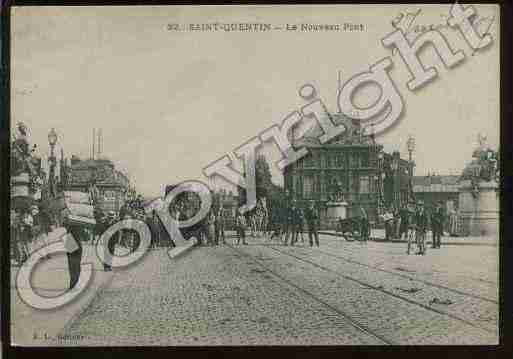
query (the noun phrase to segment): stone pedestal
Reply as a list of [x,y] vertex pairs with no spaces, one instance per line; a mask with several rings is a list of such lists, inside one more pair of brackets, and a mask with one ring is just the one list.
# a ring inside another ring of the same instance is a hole
[[343,219],[347,218],[347,211],[348,203],[346,202],[331,202],[327,203],[327,216],[328,218],[339,219]]
[[459,197],[460,223],[460,234],[466,236],[485,236],[494,235],[498,236],[499,230],[499,200],[498,183],[495,181],[484,182],[486,181],[479,182],[479,192],[475,198],[472,192],[472,185],[470,179],[460,182],[459,188],[460,192]]
[[348,204],[347,202],[329,202],[325,205],[327,206],[326,218],[322,221],[321,226],[324,229],[328,229],[332,230],[336,229],[339,219],[343,219],[347,218]]

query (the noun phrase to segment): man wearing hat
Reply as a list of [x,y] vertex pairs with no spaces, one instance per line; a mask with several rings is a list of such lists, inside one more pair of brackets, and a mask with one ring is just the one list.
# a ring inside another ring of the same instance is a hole
[[309,240],[310,247],[313,247],[315,241],[316,246],[319,247],[319,237],[318,232],[320,216],[318,211],[315,207],[314,201],[311,201],[304,213],[305,214],[305,218],[307,225]]
[[428,219],[425,210],[423,201],[419,199],[417,207],[417,211],[415,215],[416,235],[418,250],[416,254],[421,255],[425,255],[426,249],[425,244],[425,240],[428,223]]
[[434,212],[432,216],[432,235],[433,237],[432,248],[440,248],[441,242],[442,230],[443,232],[444,215],[441,201],[436,204]]

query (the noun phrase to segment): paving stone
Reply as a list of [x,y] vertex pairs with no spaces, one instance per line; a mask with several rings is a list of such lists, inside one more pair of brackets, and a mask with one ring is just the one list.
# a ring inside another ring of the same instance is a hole
[[[497,344],[496,326],[498,306],[492,302],[496,297],[497,288],[493,284],[494,251],[464,245],[457,252],[445,253],[445,248],[425,257],[405,255],[403,246],[386,243],[361,244],[328,240],[321,236],[321,248],[272,247],[260,240],[251,238],[248,246],[199,247],[172,261],[164,251],[152,251],[137,265],[125,270],[115,271],[113,280],[70,327],[65,334],[71,336],[83,335],[79,345],[363,345],[384,344],[375,334],[393,344]],[[461,291],[490,297],[492,303],[424,283],[419,280],[456,288]],[[433,303],[430,310],[428,302],[434,298],[453,301],[448,305]],[[338,255],[365,264],[352,263],[336,257]],[[393,267],[402,267],[410,271],[400,271]],[[65,341],[58,345],[72,345]],[[396,274],[407,274],[411,279]]]

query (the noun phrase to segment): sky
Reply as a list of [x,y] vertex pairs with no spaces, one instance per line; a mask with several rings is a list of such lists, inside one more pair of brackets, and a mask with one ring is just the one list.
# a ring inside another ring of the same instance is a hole
[[[204,180],[202,169],[307,103],[297,95],[299,88],[306,83],[313,84],[330,111],[337,112],[338,70],[342,83],[388,55],[394,61],[390,74],[404,101],[405,111],[395,128],[376,139],[389,151],[398,150],[407,158],[406,140],[410,133],[415,137],[416,174],[458,174],[471,159],[478,133],[485,133],[492,148],[499,145],[500,94],[499,89],[499,9],[493,5],[475,5],[480,18],[496,16],[489,30],[495,42],[486,50],[473,53],[459,32],[445,28],[441,30],[453,49],[461,49],[467,57],[462,64],[452,69],[445,69],[429,47],[419,55],[422,61],[437,68],[438,78],[414,93],[405,86],[410,76],[401,58],[382,45],[380,39],[392,31],[391,21],[402,12],[421,10],[416,24],[439,24],[448,14],[450,5],[348,5],[326,6],[268,6],[92,7],[13,7],[11,25],[11,126],[21,120],[29,127],[31,143],[37,143],[42,157],[48,154],[47,133],[53,127],[59,134],[58,153],[62,147],[67,158],[74,154],[86,159],[90,156],[93,128],[103,128],[103,155],[113,160],[120,169],[129,174],[138,191],[149,197],[161,195],[166,184],[195,179]],[[213,23],[261,22],[283,27],[287,24],[324,24],[341,23],[364,24],[364,31],[289,32],[285,31],[253,32],[206,32],[168,31],[167,24]],[[357,100],[371,105],[380,93],[370,87],[358,94]],[[271,143],[263,150],[272,165],[278,158],[278,151]],[[282,176],[273,164],[271,168],[276,183],[282,183]]]

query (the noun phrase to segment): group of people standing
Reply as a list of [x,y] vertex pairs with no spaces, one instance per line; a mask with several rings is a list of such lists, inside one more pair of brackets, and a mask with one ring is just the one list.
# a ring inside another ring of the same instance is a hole
[[300,237],[303,244],[304,242],[304,235],[305,223],[309,239],[309,243],[311,247],[315,244],[319,248],[319,237],[318,233],[320,222],[320,217],[319,212],[315,205],[315,201],[311,201],[305,208],[301,208],[294,198],[291,201],[273,211],[271,220],[269,224],[270,234],[270,239],[277,238],[286,245],[293,245],[297,243]]
[[31,252],[30,247],[40,241],[43,246],[48,235],[52,229],[52,219],[50,214],[44,206],[40,205],[31,205],[28,210],[18,209],[11,209],[10,216],[10,229],[12,256],[16,264],[20,265],[26,261]]
[[432,248],[440,248],[446,216],[442,202],[437,202],[433,210],[428,212],[425,208],[423,201],[411,202],[404,206],[399,210],[388,211],[384,216],[385,222],[385,239],[390,240],[394,238],[403,239],[407,240],[408,244],[407,254],[410,253],[412,241],[416,243],[418,249],[416,254],[423,255],[426,253],[426,234],[430,228],[432,232]]
[[[256,210],[243,213],[237,211],[234,217],[229,210],[222,207],[212,209],[204,220],[195,225],[181,230],[185,238],[196,237],[199,245],[213,246],[222,244],[226,244],[226,232],[228,228],[236,230],[234,244],[247,245],[248,233],[256,237],[259,232],[270,240],[277,239],[286,245],[294,245],[301,239],[301,243],[305,243],[305,227],[308,234],[310,246],[319,245],[319,237],[318,233],[320,217],[319,212],[313,201],[303,209],[294,198],[285,204],[277,206],[270,211],[259,203]],[[179,220],[186,220],[188,216],[183,206],[177,206],[172,211],[173,217]],[[265,208],[264,212],[259,210]]]

